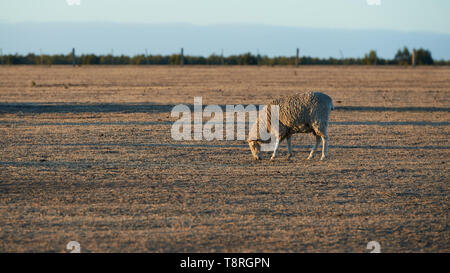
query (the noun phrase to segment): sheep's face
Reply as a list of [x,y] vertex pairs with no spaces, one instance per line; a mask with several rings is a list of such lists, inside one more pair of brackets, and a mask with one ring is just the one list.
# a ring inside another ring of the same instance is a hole
[[248,141],[250,149],[255,160],[260,160],[261,158],[260,154],[261,146],[259,142],[255,140],[250,140]]

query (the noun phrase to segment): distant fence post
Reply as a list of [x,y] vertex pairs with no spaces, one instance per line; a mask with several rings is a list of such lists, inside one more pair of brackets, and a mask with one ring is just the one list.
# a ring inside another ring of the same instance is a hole
[[224,65],[224,61],[223,48],[221,51],[221,65]]
[[416,66],[416,50],[414,49],[413,48],[411,57],[412,59],[412,65],[414,69]]
[[259,49],[257,49],[257,56],[256,54],[257,62],[258,67],[260,64],[260,56]]
[[299,64],[299,48],[297,48],[296,51],[296,55],[295,66],[298,66]]
[[180,64],[182,66],[184,66],[184,52],[182,47],[181,49]]
[[145,56],[147,65],[149,65],[148,51],[149,50],[145,49]]
[[3,51],[0,47],[0,53],[1,65],[5,64],[4,63]]
[[75,48],[73,48],[72,51],[72,66],[75,67],[76,65],[76,59],[75,52]]

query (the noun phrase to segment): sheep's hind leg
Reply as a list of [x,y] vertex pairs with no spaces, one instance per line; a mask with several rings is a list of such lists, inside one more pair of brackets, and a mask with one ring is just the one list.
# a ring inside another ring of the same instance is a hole
[[326,133],[326,132],[321,136],[322,140],[322,146],[323,144],[322,151],[322,156],[320,160],[322,160],[322,161],[326,159],[327,155],[328,143],[328,137]]
[[321,140],[321,137],[319,135],[315,134],[314,134],[316,138],[316,140],[315,144],[312,149],[309,156],[308,156],[307,160],[309,160],[313,158],[315,151],[316,151]]
[[292,156],[292,151],[291,140],[291,136],[288,136],[286,140],[287,144],[288,151],[287,160],[289,160]]

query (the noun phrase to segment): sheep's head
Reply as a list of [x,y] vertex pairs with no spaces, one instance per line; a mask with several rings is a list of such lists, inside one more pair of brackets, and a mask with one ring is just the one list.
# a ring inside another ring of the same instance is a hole
[[248,140],[249,146],[252,153],[254,159],[256,160],[260,160],[261,158],[260,154],[261,148],[261,146],[259,142],[255,140]]

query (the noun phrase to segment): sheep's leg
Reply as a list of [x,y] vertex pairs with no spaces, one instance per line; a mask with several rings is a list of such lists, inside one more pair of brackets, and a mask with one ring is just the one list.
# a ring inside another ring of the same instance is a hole
[[276,157],[279,147],[280,141],[281,141],[279,137],[276,138],[275,146],[272,156],[270,160],[272,161]]
[[288,153],[287,157],[288,161],[292,156],[292,151],[291,140],[291,136],[288,136],[286,140],[287,142]]
[[310,154],[307,159],[309,160],[312,159],[315,152],[316,151],[321,140],[321,137],[319,135],[315,134],[314,134],[316,138],[316,140],[315,144],[312,149],[310,153]]
[[327,155],[328,143],[328,137],[326,133],[321,136],[322,140],[322,156],[320,160],[324,161]]

